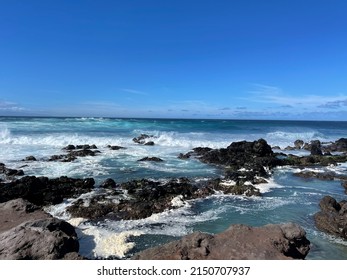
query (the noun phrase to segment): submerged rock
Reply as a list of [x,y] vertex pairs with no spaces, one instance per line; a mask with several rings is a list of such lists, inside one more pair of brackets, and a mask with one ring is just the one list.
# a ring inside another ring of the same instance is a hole
[[139,260],[248,260],[271,260],[294,259],[305,259],[310,249],[310,241],[307,240],[305,231],[299,225],[292,223],[277,225],[268,225],[261,227],[252,227],[240,224],[233,225],[223,232],[218,234],[210,234],[198,232],[188,235],[177,241],[174,241],[164,245],[148,249],[136,254],[132,259]]

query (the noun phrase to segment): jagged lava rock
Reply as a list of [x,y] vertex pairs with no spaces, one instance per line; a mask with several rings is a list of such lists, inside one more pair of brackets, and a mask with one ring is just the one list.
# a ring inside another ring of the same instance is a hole
[[54,204],[61,203],[64,198],[76,197],[83,193],[90,192],[94,186],[95,182],[93,178],[80,179],[76,179],[63,176],[58,178],[50,179],[46,177],[26,176],[8,183],[0,183],[0,203],[17,198],[23,198],[39,206],[51,205]]

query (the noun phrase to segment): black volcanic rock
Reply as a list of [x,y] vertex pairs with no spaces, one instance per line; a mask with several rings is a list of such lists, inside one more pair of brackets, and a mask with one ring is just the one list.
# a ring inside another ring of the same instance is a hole
[[316,141],[312,141],[311,144],[310,152],[312,156],[321,156],[323,155],[321,146],[321,142],[318,140],[314,140]]
[[112,189],[117,187],[117,186],[116,182],[111,178],[106,179],[105,182],[104,180],[100,186],[102,188],[110,188]]
[[24,171],[20,169],[19,170],[8,168],[4,165],[6,164],[0,163],[0,174],[2,174],[8,177],[9,178],[16,176],[22,176],[24,175]]
[[41,206],[61,203],[64,198],[76,197],[84,193],[91,191],[95,184],[94,179],[90,178],[82,179],[75,179],[64,176],[58,178],[50,179],[46,177],[26,176],[8,183],[0,183],[0,202],[6,202],[6,201],[18,198],[22,198],[27,200],[34,204]]
[[136,137],[135,137],[131,140],[133,140],[133,142],[140,144],[144,144],[146,143],[146,139],[154,137],[153,135],[141,134],[140,136]]
[[144,157],[144,158],[137,160],[140,161],[147,161],[158,162],[162,162],[163,160],[157,157]]
[[112,145],[107,145],[107,146],[110,150],[114,150],[127,149],[125,147]]

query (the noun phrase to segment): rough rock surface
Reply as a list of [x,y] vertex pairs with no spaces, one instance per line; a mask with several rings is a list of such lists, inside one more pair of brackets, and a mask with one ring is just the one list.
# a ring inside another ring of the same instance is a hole
[[326,196],[321,200],[319,205],[321,209],[321,211],[315,214],[314,217],[315,223],[318,229],[325,232],[342,238],[347,239],[347,201],[345,200],[338,202],[331,196]]
[[61,259],[83,259],[78,253],[79,245],[76,233],[73,226],[64,221],[52,217],[43,211],[38,207],[22,199],[16,199],[4,203],[0,203],[0,259],[16,260],[17,259],[34,259],[38,260]]
[[214,235],[198,232],[186,236],[179,240],[153,248],[145,250],[134,255],[133,259],[140,260],[216,260],[271,260],[294,259],[304,259],[307,255],[310,249],[310,242],[306,238],[306,234],[304,230],[296,224],[290,223],[278,225],[268,225],[261,227],[251,227],[239,224],[232,226],[224,232]]
[[94,186],[95,182],[93,178],[81,179],[76,179],[63,176],[58,178],[50,179],[46,177],[26,176],[8,183],[0,183],[0,203],[3,202],[18,198],[22,198],[27,200],[38,206],[42,206],[60,203],[62,202],[64,198],[75,197],[81,194],[91,191]]

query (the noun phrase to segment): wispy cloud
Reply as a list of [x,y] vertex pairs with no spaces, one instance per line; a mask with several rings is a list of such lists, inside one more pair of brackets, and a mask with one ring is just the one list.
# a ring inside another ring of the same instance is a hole
[[247,100],[258,103],[264,103],[276,105],[280,105],[282,109],[283,108],[295,108],[299,109],[320,108],[326,108],[331,109],[338,108],[343,106],[347,106],[347,96],[342,94],[335,96],[328,96],[314,95],[310,94],[298,96],[296,95],[290,96],[284,92],[281,88],[275,86],[271,86],[259,84],[255,84],[254,89],[249,91],[251,95]]
[[328,102],[324,104],[317,106],[320,108],[335,109],[343,107],[347,107],[347,99],[342,99],[344,100],[337,100]]
[[22,112],[28,110],[23,107],[22,107],[18,104],[14,102],[2,100],[0,100],[0,111],[15,112]]
[[141,91],[133,89],[125,88],[120,89],[121,91],[132,94],[139,95],[148,95],[148,93]]
[[224,107],[219,109],[221,111],[228,111],[232,109],[229,107]]

